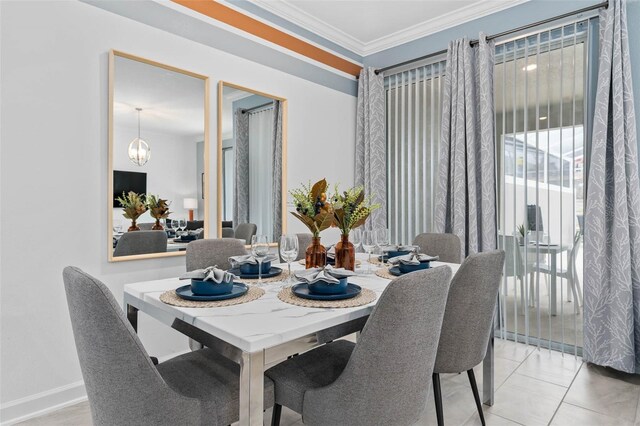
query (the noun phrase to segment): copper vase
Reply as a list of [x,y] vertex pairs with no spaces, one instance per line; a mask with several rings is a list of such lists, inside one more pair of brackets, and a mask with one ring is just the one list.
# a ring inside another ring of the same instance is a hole
[[353,271],[355,270],[355,248],[353,244],[349,241],[349,235],[341,235],[341,240],[335,246],[335,267],[347,269]]
[[154,225],[152,226],[151,230],[164,230],[164,228],[160,222],[160,219],[156,219],[156,221]]
[[326,248],[320,244],[320,237],[313,237],[311,245],[308,246],[305,253],[305,261],[306,269],[318,267],[324,267],[326,264]]
[[131,225],[128,229],[128,232],[135,231],[139,231],[140,229],[137,225],[136,220],[132,220],[132,224]]

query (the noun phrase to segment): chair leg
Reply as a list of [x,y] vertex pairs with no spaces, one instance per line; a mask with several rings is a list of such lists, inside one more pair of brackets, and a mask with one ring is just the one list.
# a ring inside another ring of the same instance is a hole
[[469,379],[470,384],[472,388],[473,393],[481,423],[484,426],[485,426],[485,421],[483,413],[482,402],[481,402],[473,368],[467,371]]
[[434,392],[434,397],[436,409],[437,421],[438,426],[443,426],[444,424],[443,412],[442,399],[441,387],[439,373],[433,373],[432,377]]
[[279,426],[280,424],[281,413],[282,407],[280,404],[274,404],[273,408],[271,425],[274,426]]

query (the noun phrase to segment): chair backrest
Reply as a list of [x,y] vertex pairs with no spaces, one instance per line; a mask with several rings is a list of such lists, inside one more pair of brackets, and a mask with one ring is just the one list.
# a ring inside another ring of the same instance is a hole
[[405,275],[391,282],[380,297],[365,326],[358,342],[344,370],[337,380],[325,387],[309,390],[304,394],[303,415],[305,424],[342,424],[347,425],[396,424],[410,424],[418,420],[425,405],[430,384],[452,271],[447,265]]
[[573,245],[568,255],[568,265],[567,270],[570,275],[570,279],[571,278],[575,280],[578,279],[577,258],[578,254],[582,241],[582,234],[579,230],[574,236]]
[[123,256],[143,254],[165,252],[167,251],[167,245],[168,239],[165,231],[150,231],[143,230],[139,231],[133,231],[124,233],[117,242],[113,255],[116,256]]
[[256,234],[257,230],[257,225],[252,223],[242,223],[244,224],[239,224],[235,230],[235,238],[245,240],[245,244],[249,245],[251,242],[252,236]]
[[109,290],[103,283],[75,267],[65,267],[63,274],[64,284],[77,351],[93,418],[93,425],[136,424],[183,424],[184,408],[189,407],[193,410],[199,410],[198,401],[177,394],[165,383],[150,359],[142,344]]
[[144,230],[148,231],[153,229],[151,228],[155,225],[154,224],[153,222],[149,222],[145,223],[138,223],[137,226],[138,226],[140,230]]
[[235,233],[233,229],[229,228],[222,228],[222,238],[235,238]]
[[191,242],[187,245],[186,254],[186,270],[191,271],[217,265],[220,269],[229,269],[231,266],[228,261],[228,257],[248,254],[243,241],[235,239],[226,239],[199,239]]
[[440,233],[423,233],[418,235],[414,238],[413,245],[419,246],[422,253],[439,256],[440,261],[450,263],[455,263],[460,264],[463,258],[462,253],[462,246],[460,238],[456,234]]
[[509,277],[521,277],[524,275],[525,271],[524,263],[521,248],[515,236],[503,235],[498,235],[498,243],[499,249],[505,251],[505,261],[504,276]]
[[469,370],[481,362],[485,355],[492,325],[505,258],[505,252],[500,250],[469,255],[462,264],[452,280],[446,305],[439,345],[434,369],[434,373],[457,373]]
[[[298,253],[296,261],[305,258],[305,253],[308,246],[311,245],[313,235],[310,233],[297,233],[296,235],[298,239]],[[280,241],[278,241],[278,253],[280,257],[280,261],[284,263],[284,259],[280,255]]]
[[187,221],[186,228],[184,229],[189,230],[195,230],[199,229],[204,228],[204,220],[195,220],[193,221]]

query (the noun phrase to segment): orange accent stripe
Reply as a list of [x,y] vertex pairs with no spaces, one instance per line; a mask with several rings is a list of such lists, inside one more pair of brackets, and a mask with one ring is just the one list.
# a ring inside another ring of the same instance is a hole
[[272,27],[213,0],[171,0],[174,2],[195,11],[249,33],[312,59],[349,74],[357,76],[362,68],[358,65],[344,59]]

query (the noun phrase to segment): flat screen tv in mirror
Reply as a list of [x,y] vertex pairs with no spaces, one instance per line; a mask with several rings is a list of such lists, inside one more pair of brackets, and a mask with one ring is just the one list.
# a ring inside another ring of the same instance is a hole
[[147,174],[143,172],[132,172],[128,171],[114,170],[113,174],[114,198],[114,207],[123,207],[118,199],[131,191],[140,194],[147,194]]
[[112,51],[110,55],[109,105],[108,246],[108,259],[115,261],[184,255],[190,240],[207,237],[208,201],[207,191],[209,146],[208,135],[208,77],[121,52]]

